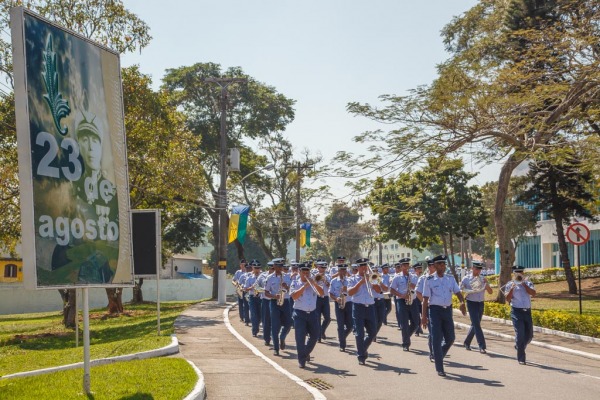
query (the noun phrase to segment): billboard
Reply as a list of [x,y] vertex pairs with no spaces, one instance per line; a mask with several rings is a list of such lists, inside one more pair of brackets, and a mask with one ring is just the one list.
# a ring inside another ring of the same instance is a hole
[[161,237],[160,210],[149,210],[132,210],[132,239],[134,262],[134,272],[135,276],[155,276],[159,273],[159,269],[161,262]]
[[77,34],[59,27],[21,7],[11,9],[11,29],[14,65],[15,95],[21,200],[24,283],[28,287],[38,288],[127,286],[133,283],[128,184],[122,90],[119,55]]

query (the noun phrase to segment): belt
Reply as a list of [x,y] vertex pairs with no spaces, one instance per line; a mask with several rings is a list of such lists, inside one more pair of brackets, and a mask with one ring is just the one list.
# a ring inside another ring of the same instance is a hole
[[294,308],[294,311],[297,312],[302,312],[308,314],[309,314],[315,310],[307,311]]
[[447,306],[439,305],[429,305],[432,307],[439,307],[445,309],[451,308],[453,306],[449,305]]
[[378,301],[385,300],[382,298],[376,298],[373,300]]
[[521,311],[526,311],[524,312],[530,311],[530,308],[524,308],[512,307],[513,309]]
[[368,304],[358,303],[354,302],[354,304],[358,305],[363,306],[366,308],[371,307],[369,306],[373,306],[373,304]]

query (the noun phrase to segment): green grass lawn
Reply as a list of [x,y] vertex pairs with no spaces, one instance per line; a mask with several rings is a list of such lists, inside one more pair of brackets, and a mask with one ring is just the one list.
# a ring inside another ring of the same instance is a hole
[[[61,312],[51,312],[49,313],[25,314],[0,316],[0,376],[8,374],[74,363],[83,361],[83,339],[79,339],[79,347],[75,347],[75,330],[63,328]],[[170,335],[174,332],[173,324],[176,317],[193,303],[187,302],[161,302],[161,336],[157,335],[156,303],[146,303],[138,305],[125,304],[125,314],[114,317],[107,316],[105,310],[91,310],[90,315],[90,350],[92,359],[116,356],[154,349],[168,345],[171,341]],[[82,333],[82,322],[80,321],[80,336]]]
[[87,397],[83,392],[83,369],[78,369],[37,376],[0,380],[0,399],[18,400],[23,399],[35,399],[39,400],[50,399],[59,399],[63,400],[76,399],[112,400],[116,399],[141,400],[161,399],[166,400],[180,400],[190,393],[196,384],[197,378],[194,369],[182,358],[155,358],[144,360],[137,360],[94,367],[90,370],[91,394]]

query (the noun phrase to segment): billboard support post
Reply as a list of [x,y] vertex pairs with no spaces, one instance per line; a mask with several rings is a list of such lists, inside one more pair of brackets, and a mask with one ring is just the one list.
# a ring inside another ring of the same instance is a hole
[[85,394],[91,394],[90,387],[90,346],[89,323],[89,298],[88,287],[82,287],[83,301],[83,332],[84,354],[84,366],[83,387]]

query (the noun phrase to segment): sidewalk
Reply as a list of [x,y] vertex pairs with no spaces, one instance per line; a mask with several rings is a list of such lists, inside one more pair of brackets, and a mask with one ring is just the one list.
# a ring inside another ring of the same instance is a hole
[[[313,399],[312,395],[252,352],[230,332],[224,322],[223,313],[227,306],[219,306],[216,301],[207,301],[196,304],[188,309],[175,320],[175,332],[178,339],[182,356],[193,363],[200,369],[204,376],[207,397],[212,400],[217,399],[255,399],[264,398],[266,393],[279,393],[279,397],[271,395],[266,396],[270,399]],[[231,312],[231,318],[237,318],[237,312]]]

